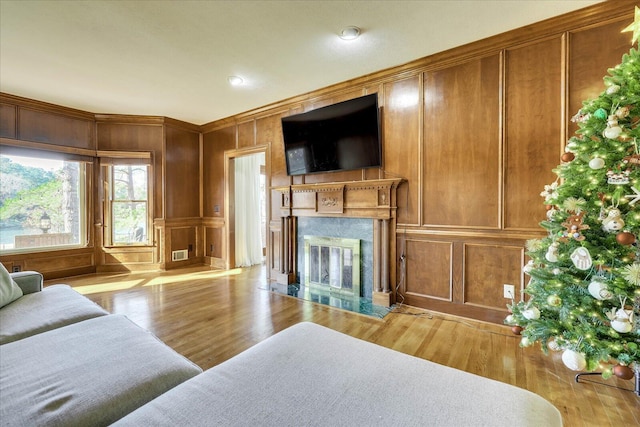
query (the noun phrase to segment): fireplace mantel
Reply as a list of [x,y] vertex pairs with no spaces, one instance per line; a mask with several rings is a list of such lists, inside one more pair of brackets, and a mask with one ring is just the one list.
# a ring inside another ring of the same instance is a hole
[[334,216],[360,218],[390,219],[395,218],[396,202],[396,189],[403,179],[381,179],[375,180],[301,184],[273,188],[274,191],[280,194],[280,217],[295,216]]
[[391,277],[395,277],[395,263],[389,263],[395,256],[395,227],[397,203],[396,191],[403,179],[387,179],[307,184],[299,184],[272,188],[273,202],[279,209],[280,222],[279,257],[281,261],[275,276],[278,283],[283,284],[294,283],[296,274],[296,253],[297,217],[329,217],[370,218],[374,220],[373,303],[380,305],[389,306],[394,302],[395,296],[389,284]]

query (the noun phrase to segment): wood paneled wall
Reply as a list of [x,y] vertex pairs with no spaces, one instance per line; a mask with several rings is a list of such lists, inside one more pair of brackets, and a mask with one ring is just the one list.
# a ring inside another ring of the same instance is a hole
[[[225,218],[230,208],[225,197],[225,152],[265,146],[269,167],[268,186],[402,177],[406,181],[399,186],[396,237],[396,259],[391,260],[396,277],[391,278],[399,301],[421,307],[493,321],[502,321],[505,307],[502,284],[516,284],[518,299],[525,282],[520,269],[525,260],[524,241],[543,234],[537,223],[545,217],[539,191],[556,177],[551,171],[557,165],[567,139],[577,128],[569,120],[584,100],[597,96],[603,90],[602,77],[629,51],[631,34],[619,32],[633,20],[634,1],[622,0],[603,3],[395,67],[200,126],[159,117],[97,115],[4,94],[0,95],[0,143],[89,155],[97,150],[150,151],[153,159],[154,241],[151,247],[116,251],[101,247],[101,210],[97,167],[94,174],[90,246],[82,250],[3,256],[1,262],[44,271],[49,278],[94,270],[140,267],[175,268],[196,263],[225,266],[228,228]],[[383,168],[293,177],[287,177],[280,123],[281,117],[371,93],[378,93],[383,116]],[[288,260],[281,259],[281,236],[296,224],[279,219],[277,195],[271,193],[268,259],[273,272]],[[190,248],[188,261],[171,263],[171,250]]]
[[[220,167],[213,149],[235,149],[269,143],[271,170],[269,186],[401,177],[407,181],[398,188],[397,230],[395,267],[397,300],[416,306],[498,322],[504,318],[507,300],[503,298],[503,283],[516,285],[516,298],[521,298],[525,283],[521,268],[525,261],[524,242],[544,233],[538,225],[546,213],[539,192],[556,177],[551,170],[557,166],[568,136],[576,129],[569,120],[585,99],[595,97],[603,90],[602,77],[631,48],[630,33],[619,32],[633,20],[633,1],[620,1],[601,4],[344,83],[299,96],[203,126],[204,150],[213,153],[202,160],[211,168]],[[379,169],[286,177],[280,118],[370,93],[378,93],[382,111],[384,168]],[[272,193],[269,252],[272,281],[287,260],[281,258],[287,224],[278,219],[278,195]],[[210,204],[225,204],[219,181],[211,179],[202,186]]]

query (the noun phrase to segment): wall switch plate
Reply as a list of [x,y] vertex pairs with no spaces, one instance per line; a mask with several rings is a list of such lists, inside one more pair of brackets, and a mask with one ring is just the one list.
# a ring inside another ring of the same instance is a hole
[[503,294],[504,298],[511,299],[515,299],[515,285],[505,284],[503,286]]
[[12,268],[12,272],[14,273],[19,272],[21,272],[21,266],[17,265],[14,265]]

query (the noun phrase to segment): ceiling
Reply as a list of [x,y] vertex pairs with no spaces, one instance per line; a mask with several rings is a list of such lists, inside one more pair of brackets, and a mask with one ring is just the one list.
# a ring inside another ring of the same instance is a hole
[[[603,1],[500,0],[346,1],[260,1],[100,1],[24,1],[0,0],[0,91],[95,113],[165,116],[196,124],[203,124],[380,70],[407,63],[419,58]],[[362,28],[361,38],[345,42],[336,35],[348,24]],[[244,85],[232,87],[227,80],[230,75],[242,76]]]

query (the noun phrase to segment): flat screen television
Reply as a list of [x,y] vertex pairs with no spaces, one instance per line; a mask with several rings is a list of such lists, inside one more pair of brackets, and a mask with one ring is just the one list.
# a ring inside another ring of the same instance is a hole
[[381,167],[382,152],[380,134],[379,112],[377,98],[377,94],[372,94],[298,114],[282,118],[282,127],[287,171],[287,175],[298,175],[376,167]]

